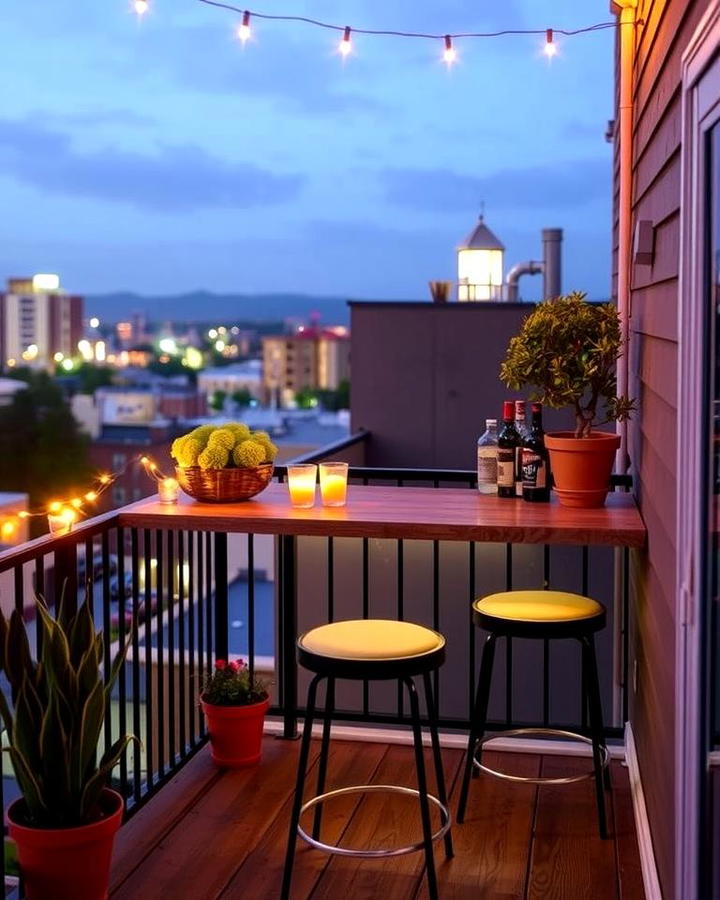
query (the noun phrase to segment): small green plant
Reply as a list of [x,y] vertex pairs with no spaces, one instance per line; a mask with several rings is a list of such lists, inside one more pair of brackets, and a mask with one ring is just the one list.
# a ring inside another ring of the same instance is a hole
[[265,683],[258,679],[251,677],[249,669],[243,659],[227,661],[219,659],[215,661],[214,670],[206,679],[201,697],[205,703],[218,706],[233,706],[248,705],[261,702],[268,697]]
[[0,669],[8,676],[11,698],[0,692],[0,711],[9,739],[8,753],[25,803],[26,825],[42,828],[65,828],[87,824],[99,818],[101,795],[113,770],[133,736],[125,735],[117,739],[97,763],[97,750],[114,683],[125,658],[127,646],[116,654],[107,682],[102,677],[104,645],[102,632],[96,633],[92,614],[87,597],[76,612],[71,611],[63,595],[55,618],[41,598],[35,600],[41,648],[39,661],[33,660],[22,613],[15,609],[8,620],[0,611]]
[[263,464],[273,462],[279,450],[265,431],[252,432],[244,423],[226,423],[220,426],[204,425],[175,440],[172,445],[171,453],[180,467],[198,466],[204,469],[215,469],[253,467]]
[[[519,334],[510,340],[505,359],[500,368],[500,378],[510,390],[518,391],[528,385],[535,386],[530,398],[553,408],[572,407],[576,422],[575,437],[588,437],[594,425],[629,419],[636,402],[625,396],[617,396],[616,364],[623,351],[619,315],[613,304],[589,304],[583,292],[574,293],[541,302],[524,320]],[[604,408],[604,421],[596,422],[600,403]]]

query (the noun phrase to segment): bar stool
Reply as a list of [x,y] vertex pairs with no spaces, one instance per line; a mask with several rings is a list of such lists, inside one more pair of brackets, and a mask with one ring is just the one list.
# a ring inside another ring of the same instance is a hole
[[[607,838],[604,788],[610,786],[608,764],[609,756],[605,742],[594,635],[606,625],[606,611],[603,605],[591,598],[571,593],[541,590],[522,590],[497,593],[477,600],[473,605],[473,623],[489,632],[483,650],[457,816],[458,822],[462,823],[465,817],[471,774],[483,772],[515,782],[538,784],[567,784],[595,777],[600,837]],[[525,728],[485,735],[487,714],[496,642],[499,637],[541,639],[574,639],[580,642],[582,650],[583,704],[587,704],[591,738],[569,731],[546,728]],[[486,743],[501,736],[547,735],[579,740],[592,745],[594,767],[590,772],[568,777],[528,777],[512,776],[492,769],[482,763],[482,750]]]
[[[297,643],[298,663],[315,674],[309,686],[294,799],[291,817],[281,896],[282,900],[289,898],[297,834],[313,847],[328,853],[346,856],[371,858],[394,856],[424,850],[426,862],[429,896],[435,900],[438,894],[432,842],[444,837],[446,857],[452,857],[451,822],[444,779],[430,675],[443,664],[445,656],[445,639],[441,634],[417,624],[388,620],[352,620],[332,623],[312,629],[299,637]],[[359,785],[344,787],[324,793],[328,761],[331,723],[334,704],[336,679],[363,680],[397,680],[406,686],[410,701],[418,790],[398,785]],[[368,850],[331,845],[320,841],[322,805],[328,799],[354,793],[390,792],[419,798],[423,837],[418,843],[399,848]],[[317,795],[303,805],[302,801],[316,702],[318,685],[323,679],[327,680],[322,739],[318,768]],[[438,794],[437,798],[428,793],[423,748],[419,702],[413,678],[423,676]],[[301,815],[311,808],[315,809],[312,834],[308,834],[300,825]],[[440,811],[440,827],[433,834],[430,816],[431,803]]]

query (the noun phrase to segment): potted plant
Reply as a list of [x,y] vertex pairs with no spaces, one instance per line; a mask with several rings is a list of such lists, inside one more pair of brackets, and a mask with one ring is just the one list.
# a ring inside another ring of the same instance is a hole
[[[574,293],[541,302],[525,319],[519,334],[512,338],[500,370],[500,379],[512,390],[519,390],[528,385],[535,386],[530,398],[553,408],[571,407],[575,416],[575,431],[549,432],[546,437],[556,489],[561,503],[566,506],[596,507],[604,504],[614,457],[620,442],[618,434],[593,430],[600,425],[629,418],[635,402],[625,396],[617,396],[616,363],[623,351],[619,315],[613,304],[589,304],[581,292]],[[603,421],[598,421],[601,406]]]
[[214,670],[206,681],[200,698],[210,737],[212,759],[219,766],[229,768],[240,768],[255,765],[261,759],[264,720],[269,704],[269,695],[263,682],[251,677],[247,664],[242,659],[227,661],[219,659],[215,661]]
[[230,422],[219,426],[204,425],[173,441],[171,453],[177,464],[176,469],[177,478],[183,490],[195,499],[212,502],[227,502],[250,499],[268,486],[273,474],[273,466],[278,450],[265,431],[251,431],[246,424]]
[[96,633],[88,599],[74,612],[62,598],[55,618],[40,598],[36,602],[41,653],[38,661],[33,660],[22,614],[16,609],[7,620],[0,611],[0,668],[8,679],[10,697],[0,692],[0,712],[7,734],[9,754],[22,796],[8,808],[9,834],[17,845],[19,866],[28,900],[102,900],[107,897],[112,846],[123,815],[123,797],[107,786],[112,771],[133,737],[123,734],[97,762],[98,745],[113,686],[127,649],[116,654],[108,680],[104,682],[101,671],[104,650],[103,633]]

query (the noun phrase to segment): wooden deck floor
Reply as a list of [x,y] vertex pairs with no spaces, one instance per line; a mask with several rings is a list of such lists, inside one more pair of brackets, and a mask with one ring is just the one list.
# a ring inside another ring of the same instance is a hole
[[[164,790],[122,829],[116,845],[111,900],[171,900],[273,900],[278,897],[299,744],[266,738],[263,763],[255,769],[233,772],[217,772],[204,749]],[[592,782],[563,786],[512,785],[487,776],[473,782],[466,824],[454,827],[455,859],[445,862],[441,841],[435,852],[442,900],[482,900],[520,898],[551,900],[640,900],[644,897],[627,773],[618,763],[613,763],[612,839],[603,842],[598,838]],[[319,900],[417,900],[427,898],[421,853],[383,860],[328,857],[298,842],[292,898]],[[354,846],[386,846],[417,841],[421,829],[414,800],[376,794],[363,797],[347,796],[326,807],[322,839]],[[327,788],[367,782],[415,785],[412,749],[405,747],[334,740]],[[487,761],[517,774],[566,772],[587,768],[588,760],[487,752]],[[451,750],[443,751],[453,810],[458,796],[461,753]]]

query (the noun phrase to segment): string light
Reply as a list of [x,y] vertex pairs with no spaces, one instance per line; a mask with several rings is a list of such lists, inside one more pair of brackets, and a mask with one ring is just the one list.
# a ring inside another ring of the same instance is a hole
[[[251,12],[223,0],[197,0],[204,4],[242,14],[243,22],[238,31],[241,40],[246,40],[241,32],[244,25],[248,24],[247,36],[249,36],[249,20],[250,14],[257,19],[305,24],[342,33],[338,51],[344,58],[352,52],[351,32],[366,35],[377,35],[415,39],[442,40],[446,43],[442,59],[449,65],[457,61],[457,53],[451,42],[458,39],[474,39],[497,38],[505,36],[538,35],[545,35],[546,41],[544,52],[550,59],[558,53],[557,45],[554,40],[554,35],[573,36],[616,28],[615,21],[602,22],[576,29],[520,28],[510,28],[489,32],[430,33],[426,32],[365,28],[360,28],[326,22],[305,16],[260,13],[256,11]],[[148,0],[136,0],[147,5]]]
[[251,36],[250,19],[250,12],[246,9],[243,13],[243,17],[241,25],[237,28],[237,36],[244,46]]
[[349,26],[345,26],[343,35],[338,48],[340,54],[345,58],[352,52],[351,29]]
[[137,16],[141,18],[148,12],[149,6],[148,0],[134,0],[133,5],[134,10]]
[[558,51],[556,43],[554,41],[553,29],[548,28],[546,31],[546,42],[543,51],[549,60],[556,56]]
[[452,38],[449,34],[444,37],[444,45],[443,61],[449,66],[450,66],[457,61],[457,53],[452,43]]

